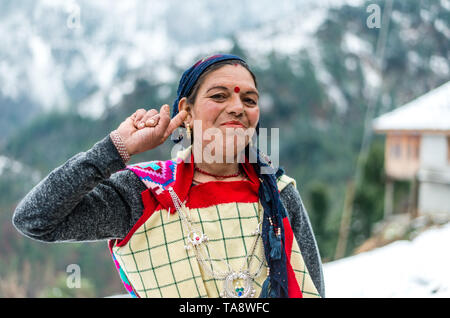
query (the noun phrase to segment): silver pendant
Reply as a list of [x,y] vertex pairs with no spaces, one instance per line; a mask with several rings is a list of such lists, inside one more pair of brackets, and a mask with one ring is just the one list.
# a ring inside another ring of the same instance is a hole
[[191,245],[192,247],[196,247],[203,243],[207,242],[208,240],[207,236],[206,235],[202,233],[198,234],[196,232],[192,231],[187,236],[188,243],[185,247],[186,250],[190,249]]
[[220,297],[227,298],[245,298],[254,297],[255,293],[255,289],[253,288],[252,279],[247,273],[243,272],[235,273],[237,272],[231,272],[225,279],[222,293]]

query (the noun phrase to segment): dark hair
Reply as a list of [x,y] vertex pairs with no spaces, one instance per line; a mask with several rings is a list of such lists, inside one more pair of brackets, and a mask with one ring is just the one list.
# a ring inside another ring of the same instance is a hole
[[254,81],[256,89],[257,87],[257,83],[256,78],[254,74],[250,69],[247,63],[240,60],[224,60],[213,64],[206,68],[200,76],[190,92],[187,95],[187,104],[194,105],[200,87],[203,83],[206,76],[211,73],[217,70],[226,65],[233,65],[238,64],[244,67],[251,75]]

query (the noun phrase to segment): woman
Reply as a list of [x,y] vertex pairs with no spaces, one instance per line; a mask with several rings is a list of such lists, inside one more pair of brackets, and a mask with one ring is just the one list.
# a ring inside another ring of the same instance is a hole
[[[258,92],[255,77],[243,60],[239,56],[220,54],[202,59],[185,71],[180,81],[171,119],[169,106],[165,105],[159,110],[138,110],[109,135],[94,145],[89,151],[78,154],[53,171],[22,200],[14,214],[13,223],[20,232],[33,239],[50,242],[108,240],[111,253],[126,289],[134,297],[325,297],[321,261],[310,223],[293,179],[283,174],[283,169],[273,170],[269,161],[251,142],[252,131],[259,128]],[[163,143],[180,125],[186,128],[185,146],[172,160],[153,161],[126,166],[130,156],[152,149]]]

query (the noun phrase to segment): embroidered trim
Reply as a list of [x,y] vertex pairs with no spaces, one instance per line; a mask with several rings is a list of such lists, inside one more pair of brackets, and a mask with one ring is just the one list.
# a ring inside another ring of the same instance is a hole
[[148,162],[127,166],[127,169],[133,171],[146,186],[150,189],[156,191],[156,194],[160,194],[168,186],[172,184],[175,180],[177,164],[176,160],[170,160],[166,161],[154,161]]

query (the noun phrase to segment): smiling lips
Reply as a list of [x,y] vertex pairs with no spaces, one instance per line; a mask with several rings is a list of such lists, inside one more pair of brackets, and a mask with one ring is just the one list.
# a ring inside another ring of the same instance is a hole
[[230,121],[220,124],[223,126],[239,128],[246,128],[241,122],[237,121]]

